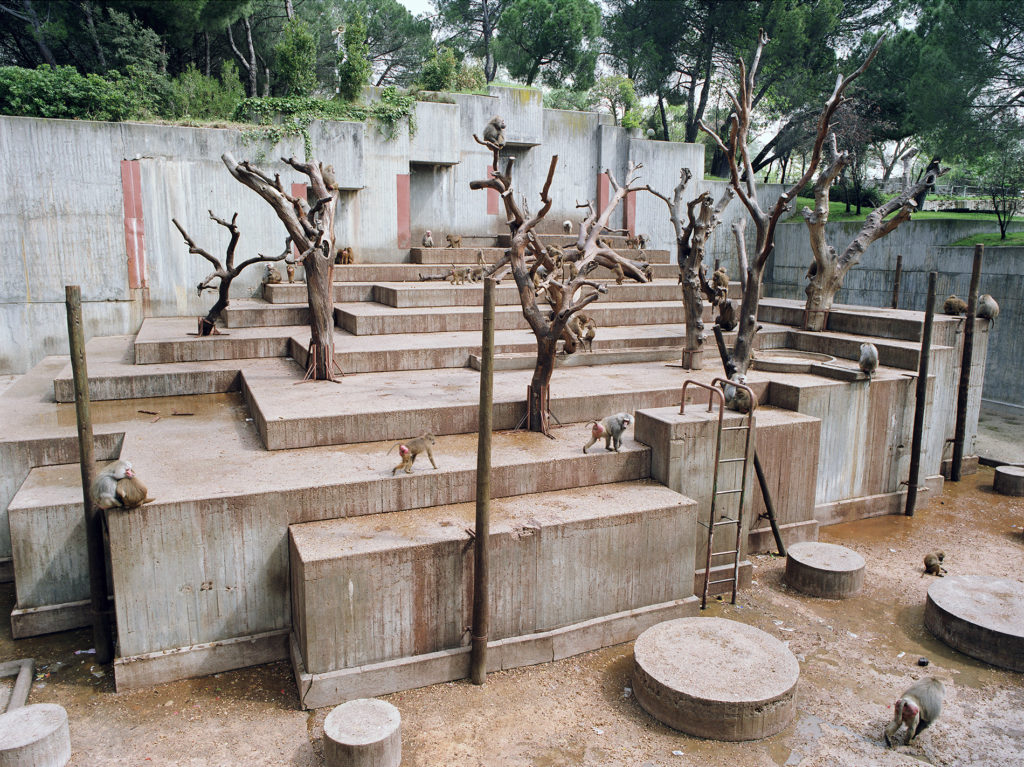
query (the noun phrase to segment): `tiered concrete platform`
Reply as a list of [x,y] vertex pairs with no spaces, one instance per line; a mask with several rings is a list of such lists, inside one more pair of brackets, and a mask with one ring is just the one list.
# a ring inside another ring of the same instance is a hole
[[935,582],[929,587],[924,618],[925,626],[942,641],[965,654],[994,665],[1024,673],[1024,585],[1017,581],[983,576],[948,576]]
[[[301,383],[310,335],[302,320],[304,284],[267,286],[265,299],[237,300],[231,310],[231,327],[217,337],[197,338],[195,318],[147,319],[137,337],[93,338],[88,353],[97,460],[131,459],[156,502],[134,512],[109,514],[113,592],[118,636],[115,681],[121,690],[293,656],[306,705],[461,675],[468,657],[463,638],[468,515],[474,495],[479,374],[468,364],[479,351],[479,286],[419,281],[419,273],[444,268],[439,264],[357,264],[336,269],[336,313],[367,333],[336,329],[336,359],[346,374],[340,383]],[[497,517],[495,546],[508,586],[494,593],[501,632],[490,655],[496,668],[523,665],[625,640],[663,617],[689,613],[702,537],[693,535],[693,518],[707,511],[708,419],[678,412],[680,385],[687,376],[707,382],[721,373],[709,340],[704,371],[689,373],[677,366],[684,333],[674,264],[660,263],[653,284],[614,286],[589,310],[600,323],[594,352],[567,358],[552,380],[553,439],[510,430],[522,421],[535,341],[520,322],[511,281],[499,287],[505,328],[496,332],[497,353],[509,363],[495,373],[492,490]],[[753,372],[748,379],[760,397],[758,442],[787,542],[813,538],[819,523],[883,512],[898,499],[905,455],[899,451],[912,402],[911,337],[878,321],[884,365],[871,381],[839,376]],[[18,603],[11,620],[17,637],[83,625],[86,597],[73,395],[67,358],[49,358],[0,396],[0,566],[14,570]],[[953,397],[948,386],[957,337],[937,320],[933,398],[924,465],[937,467]],[[626,409],[637,416],[620,452],[582,451],[590,421]],[[413,474],[392,476],[394,443],[430,430],[436,434],[437,471],[421,458]],[[788,326],[765,322],[757,341],[765,349],[819,343]],[[744,548],[771,545],[755,492],[745,522]],[[861,337],[847,327],[829,352],[837,370],[854,363]],[[326,614],[319,607],[346,595],[359,582],[358,614]],[[396,632],[382,643],[369,640],[381,606],[391,606]],[[374,558],[410,569],[408,578],[367,577]],[[328,644],[340,620],[361,643]],[[578,570],[603,586],[600,595],[584,591]],[[792,306],[784,302],[769,310],[788,318]],[[835,322],[860,310],[836,307]],[[833,464],[857,470],[822,473]],[[332,577],[343,589],[324,593]],[[320,567],[325,583],[309,575]]]
[[720,618],[687,618],[660,623],[644,632],[634,644],[633,691],[642,707],[657,719],[675,729],[704,738],[726,741],[755,740],[773,735],[784,729],[795,716],[799,665],[794,655],[783,643],[758,628]]

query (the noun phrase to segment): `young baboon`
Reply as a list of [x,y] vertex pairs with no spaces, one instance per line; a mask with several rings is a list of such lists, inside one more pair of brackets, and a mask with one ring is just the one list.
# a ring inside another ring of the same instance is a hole
[[422,241],[422,246],[426,248],[430,248],[434,247],[431,230],[426,230],[423,236]]
[[126,509],[133,509],[155,500],[152,498],[148,497],[148,491],[146,487],[133,472],[118,480],[116,484],[116,495],[122,507]]
[[736,328],[737,324],[735,313],[735,307],[733,303],[730,299],[725,299],[719,305],[719,313],[716,319],[716,323],[723,331],[728,332]]
[[294,284],[295,280],[295,276],[296,268],[294,264],[288,263],[286,266],[287,279],[289,284]]
[[942,565],[944,558],[944,552],[941,550],[936,550],[925,555],[923,560],[925,569],[924,573],[941,577],[948,572]]
[[584,453],[602,437],[605,441],[606,450],[613,450],[617,453],[621,445],[622,435],[632,422],[632,416],[624,411],[598,421],[591,421],[586,425],[591,426],[591,439],[583,448]]
[[118,481],[134,475],[133,467],[130,461],[118,460],[107,465],[97,475],[90,488],[90,498],[98,509],[109,509],[122,507],[122,502],[118,496],[117,487]]
[[943,305],[943,310],[944,314],[953,316],[960,315],[965,315],[967,311],[967,302],[959,298],[955,294],[951,294],[945,301]]
[[428,432],[407,442],[399,442],[389,448],[388,454],[397,447],[402,462],[393,468],[392,475],[396,473],[399,468],[403,469],[405,473],[412,473],[415,459],[421,453],[426,453],[434,469],[438,468],[432,454],[432,447],[435,443],[435,436]]
[[468,267],[457,267],[453,263],[448,278],[453,285],[461,285],[469,278],[471,269]]
[[730,279],[728,273],[724,267],[720,267],[712,273],[711,284],[717,289],[728,290]]
[[462,239],[461,235],[446,234],[446,238],[447,242],[447,248],[462,248]]
[[568,327],[576,337],[586,351],[591,352],[593,341],[596,335],[596,323],[592,317],[582,313],[577,313],[569,319]]
[[[723,387],[723,393],[725,405],[727,409],[744,414],[750,413],[754,405],[747,390],[731,384],[725,384]],[[736,383],[742,384],[746,384],[746,377],[743,375],[737,375],[734,379]]]
[[645,250],[649,240],[647,236],[643,234],[638,234],[637,239],[638,245],[640,250]]
[[892,746],[895,734],[906,724],[908,733],[906,743],[910,744],[924,729],[937,720],[941,713],[945,690],[943,682],[933,677],[926,677],[908,688],[895,704],[893,720],[886,726],[884,734],[887,746]]
[[987,319],[994,322],[999,315],[1000,310],[998,304],[990,294],[983,294],[978,300],[976,316],[980,318]]
[[500,148],[506,144],[505,133],[506,123],[500,116],[494,115],[484,128],[483,135],[483,140]]
[[274,265],[267,265],[265,275],[263,281],[264,284],[278,284],[282,282],[282,278],[279,270]]
[[354,254],[351,247],[346,246],[342,248],[338,249],[335,261],[336,264],[346,265],[350,265],[354,263]]
[[628,236],[625,241],[626,245],[626,249],[640,249],[639,240],[636,236]]

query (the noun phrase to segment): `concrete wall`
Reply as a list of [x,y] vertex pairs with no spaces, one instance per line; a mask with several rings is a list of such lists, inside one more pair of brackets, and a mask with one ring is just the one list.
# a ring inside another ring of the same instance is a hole
[[[200,246],[221,258],[228,240],[225,230],[209,219],[207,209],[228,220],[235,211],[242,234],[236,258],[281,252],[285,232],[262,199],[230,177],[219,158],[227,150],[240,159],[254,159],[266,173],[280,173],[287,188],[305,179],[275,157],[303,155],[302,139],[287,139],[277,146],[246,144],[239,130],[38,119],[0,116],[0,266],[0,373],[23,373],[47,354],[67,353],[64,284],[81,284],[87,337],[136,332],[144,316],[183,316],[204,314],[213,301],[212,294],[197,296],[195,286],[212,271],[207,261],[189,253],[170,219],[177,218]],[[337,243],[354,247],[357,263],[407,262],[409,245],[418,244],[425,229],[433,230],[436,241],[448,232],[484,236],[507,232],[502,211],[488,213],[488,192],[469,190],[469,181],[484,178],[492,155],[471,139],[495,113],[507,119],[508,156],[516,157],[513,175],[517,193],[533,210],[552,155],[560,155],[552,190],[554,206],[542,228],[554,232],[566,218],[579,223],[584,213],[575,204],[599,198],[600,174],[608,168],[622,184],[630,161],[643,164],[641,180],[670,195],[684,165],[697,176],[685,198],[690,200],[708,186],[717,195],[723,182],[702,182],[703,146],[641,140],[591,114],[544,109],[537,91],[494,87],[489,96],[453,95],[453,103],[417,102],[413,136],[403,127],[388,139],[374,123],[318,122],[309,127],[315,158],[334,166],[341,190],[336,223]],[[632,204],[634,230],[651,236],[651,248],[675,248],[665,204],[648,194],[637,194]],[[729,223],[745,213],[734,201],[710,244],[708,258],[734,262]],[[263,268],[253,266],[234,281],[233,294],[240,298],[259,294]],[[621,228],[627,220],[626,205],[617,210],[610,225]]]
[[[951,292],[967,300],[973,259],[973,247],[951,247],[947,244],[978,233],[993,231],[996,223],[952,220],[928,221],[911,221],[870,246],[858,265],[849,272],[836,299],[838,303],[883,307],[890,306],[897,253],[903,260],[899,307],[922,311],[926,302],[928,271],[938,271],[937,290],[939,305]],[[1024,384],[1014,364],[1004,364],[1004,360],[1017,360],[1024,351],[1024,248],[989,248],[985,252],[979,293],[990,293],[1000,305],[1001,313],[990,334],[982,397],[986,400],[1024,407]],[[806,225],[800,221],[781,224],[776,230],[776,248],[766,271],[765,295],[786,298],[804,299],[805,273],[812,259]],[[844,248],[861,228],[857,222],[828,223],[828,239],[838,249]],[[1013,224],[1013,230],[1024,230],[1024,224]]]

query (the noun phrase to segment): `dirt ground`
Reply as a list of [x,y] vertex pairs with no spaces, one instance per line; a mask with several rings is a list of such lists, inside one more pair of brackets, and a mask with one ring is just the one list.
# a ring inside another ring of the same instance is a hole
[[[490,675],[482,688],[460,681],[387,696],[402,712],[404,765],[439,766],[553,767],[562,765],[697,766],[955,765],[1014,766],[1024,763],[1024,675],[999,670],[947,648],[922,628],[924,598],[932,579],[921,575],[923,553],[943,547],[950,574],[987,574],[1022,579],[1024,499],[1007,499],[991,492],[992,470],[984,468],[923,505],[914,518],[885,517],[824,528],[820,540],[847,545],[867,560],[866,586],[858,597],[840,602],[804,597],[781,584],[784,559],[754,556],[754,585],[733,605],[716,603],[707,612],[757,626],[788,643],[802,665],[797,719],[778,736],[750,743],[723,743],[688,737],[659,724],[640,708],[631,692],[632,644],[628,643],[549,664]],[[127,693],[114,693],[111,671],[94,665],[88,630],[12,642],[8,627],[0,638],[0,660],[34,656],[38,673],[29,701],[60,703],[70,715],[74,765],[321,765],[322,723],[329,709],[300,712],[289,667],[284,662]],[[914,679],[933,673],[948,682],[944,716],[912,746],[886,750],[881,732],[892,713],[891,704]],[[8,612],[15,601],[11,584],[0,587],[0,608]],[[932,662],[926,670],[916,664],[922,655]]]

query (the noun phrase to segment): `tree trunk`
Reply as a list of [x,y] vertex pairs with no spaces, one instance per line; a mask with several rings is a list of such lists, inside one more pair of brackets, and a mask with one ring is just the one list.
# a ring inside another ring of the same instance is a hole
[[730,359],[735,368],[735,374],[745,375],[751,363],[754,346],[755,336],[758,326],[756,314],[758,309],[763,268],[757,266],[756,262],[749,266],[746,274],[738,326],[737,340]]
[[663,132],[663,140],[667,142],[670,138],[666,112],[663,96],[660,92],[658,95],[658,104]]
[[310,311],[310,329],[311,377],[317,380],[333,379],[334,361],[334,326],[333,283],[333,258],[324,258],[316,253],[304,260],[308,303]]
[[82,4],[82,9],[85,16],[90,38],[94,44],[101,70],[101,72],[106,72],[108,67],[104,53],[98,37],[94,21],[92,3],[88,0]]
[[222,276],[220,279],[218,289],[218,299],[209,311],[204,320],[200,325],[199,335],[204,336],[211,335],[223,311],[229,304],[229,297],[230,287],[233,277],[230,276],[226,278]]
[[537,336],[537,356],[535,369],[528,392],[528,430],[547,434],[549,429],[548,419],[550,388],[550,382],[554,368],[557,345],[557,335],[546,336]]
[[35,10],[30,0],[22,0],[23,6],[33,28],[33,38],[37,45],[45,61],[52,68],[56,68],[57,64],[53,54],[51,50],[46,43],[43,29]]
[[813,331],[822,331],[826,329],[828,313],[833,304],[836,293],[841,286],[842,280],[838,278],[835,262],[830,260],[823,268],[819,263],[816,272],[805,289],[807,297],[803,329]]
[[[704,339],[702,315],[703,311],[703,303],[700,294],[699,267],[690,264],[683,271],[682,297],[684,306],[685,324],[685,346],[682,359],[682,369],[697,370],[702,370],[702,356]],[[684,248],[684,243],[678,243],[681,252]],[[682,260],[682,252],[679,259]]]

